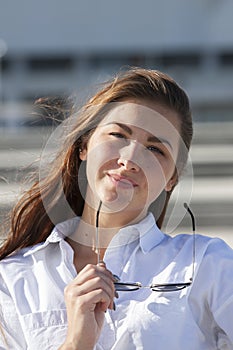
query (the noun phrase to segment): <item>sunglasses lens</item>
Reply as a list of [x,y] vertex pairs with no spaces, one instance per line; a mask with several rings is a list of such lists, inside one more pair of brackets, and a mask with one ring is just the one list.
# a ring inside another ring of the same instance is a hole
[[181,283],[173,284],[155,285],[151,285],[151,290],[154,291],[163,292],[167,292],[178,291],[183,289],[191,285],[191,282],[187,282],[189,283]]
[[137,290],[142,286],[138,283],[126,283],[116,282],[115,284],[114,282],[115,290],[118,291],[133,291]]

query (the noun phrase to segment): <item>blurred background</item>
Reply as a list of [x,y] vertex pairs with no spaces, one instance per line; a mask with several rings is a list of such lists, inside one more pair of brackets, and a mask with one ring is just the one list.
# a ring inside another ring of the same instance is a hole
[[[233,0],[200,0],[190,1],[184,0],[168,1],[146,0],[142,1],[119,0],[115,2],[108,0],[89,1],[74,0],[62,1],[58,0],[40,1],[24,0],[12,2],[0,0],[0,226],[4,228],[4,215],[13,204],[21,188],[21,184],[26,175],[37,166],[33,161],[39,157],[51,132],[52,127],[49,120],[35,112],[33,105],[35,100],[44,96],[60,96],[76,93],[81,102],[93,93],[100,83],[110,78],[118,71],[128,66],[138,66],[162,70],[169,74],[183,87],[190,97],[193,113],[195,134],[191,154],[191,169],[182,180],[184,184],[178,195],[180,203],[190,197],[190,204],[197,220],[197,232],[221,237],[233,246],[233,53]],[[186,218],[181,221],[179,211],[174,213],[175,224],[168,225],[168,231],[190,231],[190,223]],[[176,193],[172,203],[176,203]]]

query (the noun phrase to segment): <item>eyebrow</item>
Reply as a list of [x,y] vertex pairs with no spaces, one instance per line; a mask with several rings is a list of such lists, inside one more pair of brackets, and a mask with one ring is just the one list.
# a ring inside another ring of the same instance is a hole
[[[171,144],[168,140],[163,138],[159,138],[153,135],[151,136],[149,136],[148,141],[151,142],[158,143],[162,143],[167,144],[173,151],[173,148]],[[122,128],[124,130],[129,134],[132,135],[132,129],[125,124],[117,122],[112,122],[108,124],[115,124]]]

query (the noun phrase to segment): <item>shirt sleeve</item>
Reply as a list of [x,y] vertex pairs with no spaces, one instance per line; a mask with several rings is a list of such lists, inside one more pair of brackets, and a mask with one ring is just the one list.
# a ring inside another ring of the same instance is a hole
[[196,312],[196,318],[201,329],[209,333],[213,333],[218,342],[227,344],[228,348],[233,349],[233,268],[233,251],[222,239],[212,239],[207,248],[199,267],[196,277],[194,280],[194,287],[192,293],[192,297],[196,302],[195,307],[193,311]]
[[224,332],[227,336],[231,342],[232,350],[233,348],[233,284],[233,250],[222,241],[217,248],[217,253],[220,258],[213,259],[214,273],[214,288],[210,298],[211,304],[211,308],[216,322],[219,326]]
[[24,350],[28,348],[27,347],[23,332],[18,317],[13,301],[3,279],[0,274],[0,328],[1,326],[0,333],[0,350],[11,349]]
[[93,350],[105,350],[98,344],[97,343]]

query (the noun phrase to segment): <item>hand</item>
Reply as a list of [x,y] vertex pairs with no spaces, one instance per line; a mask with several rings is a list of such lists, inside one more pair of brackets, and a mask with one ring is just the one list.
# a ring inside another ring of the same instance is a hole
[[105,313],[107,309],[114,309],[114,300],[115,292],[112,273],[106,269],[104,262],[97,265],[86,265],[85,267],[78,275],[65,289],[65,300],[67,309],[68,325],[68,330],[66,340],[62,347],[59,349],[92,350],[94,347],[99,337],[103,325]]

